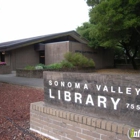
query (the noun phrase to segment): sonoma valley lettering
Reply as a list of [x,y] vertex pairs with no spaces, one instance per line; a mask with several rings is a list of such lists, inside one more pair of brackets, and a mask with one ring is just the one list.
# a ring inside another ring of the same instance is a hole
[[[95,84],[93,88],[97,90],[97,91],[108,92],[112,93],[125,94],[131,95],[132,94],[140,95],[140,88],[136,88],[132,89],[131,87],[127,87],[124,89],[122,89],[122,88],[118,86],[118,87],[109,86],[105,85]],[[63,87],[72,88],[79,89],[81,88],[85,90],[88,90],[89,88],[87,83],[83,84],[76,82],[75,83],[62,81],[55,81],[49,80],[48,82],[49,86],[59,87]],[[134,92],[131,91],[134,90]]]
[[[72,82],[58,81],[48,80],[47,83],[48,87],[47,88],[47,94],[50,95],[46,97],[48,97],[52,100],[54,100],[66,103],[72,103],[80,105],[97,107],[106,109],[111,108],[114,110],[118,110],[120,104],[120,106],[125,103],[124,102],[121,98],[124,93],[125,94],[128,96],[132,95],[139,96],[140,94],[140,88],[123,87],[117,86],[119,87],[115,86],[116,87],[104,85],[98,84],[88,83]],[[109,93],[108,95],[104,94],[102,96],[102,93]],[[116,96],[117,94],[121,96]],[[95,90],[92,90],[93,88]],[[91,88],[92,86],[92,89]]]

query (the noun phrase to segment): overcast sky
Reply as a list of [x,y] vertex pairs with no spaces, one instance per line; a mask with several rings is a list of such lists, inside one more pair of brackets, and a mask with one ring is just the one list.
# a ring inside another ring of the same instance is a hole
[[86,4],[86,0],[0,0],[0,43],[3,42],[7,41],[36,36],[49,34],[52,33],[63,32],[71,30],[75,30],[77,26],[79,26],[84,22],[88,21],[89,19],[88,13],[89,9],[89,8]]

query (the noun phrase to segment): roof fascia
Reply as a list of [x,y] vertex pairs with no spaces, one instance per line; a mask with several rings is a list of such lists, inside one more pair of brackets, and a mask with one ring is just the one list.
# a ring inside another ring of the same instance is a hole
[[42,42],[47,41],[51,39],[54,39],[60,37],[69,35],[81,43],[88,44],[88,41],[85,39],[80,37],[80,35],[75,31],[68,31],[70,32],[66,32],[55,34],[54,34],[43,36],[38,37],[38,38],[36,37],[32,39],[33,38],[29,38],[29,40],[25,41],[25,38],[22,42],[22,39],[20,43],[20,39],[18,43],[14,43],[10,45],[4,46],[0,48],[0,51],[8,51],[22,47],[29,45],[32,45],[33,44]]

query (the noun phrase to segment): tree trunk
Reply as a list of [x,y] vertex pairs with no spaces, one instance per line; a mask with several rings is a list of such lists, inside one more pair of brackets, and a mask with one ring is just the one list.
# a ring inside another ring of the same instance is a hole
[[138,68],[135,62],[135,59],[133,58],[131,58],[131,62],[133,67],[133,69],[137,70]]
[[135,57],[137,56],[138,48],[139,47],[135,46],[135,51],[132,57],[130,54],[130,50],[127,48],[127,44],[123,43],[123,47],[125,48],[126,52],[126,54],[130,60],[133,67],[133,69],[137,70],[138,68],[135,62]]

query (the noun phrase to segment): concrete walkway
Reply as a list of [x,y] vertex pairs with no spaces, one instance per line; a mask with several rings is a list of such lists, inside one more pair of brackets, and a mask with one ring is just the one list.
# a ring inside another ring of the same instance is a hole
[[42,88],[43,89],[44,88],[43,77],[42,79],[40,78],[30,78],[20,77],[16,77],[16,74],[14,73],[10,74],[6,74],[0,75],[0,82],[7,83],[15,84],[20,85],[34,87],[38,88]]

